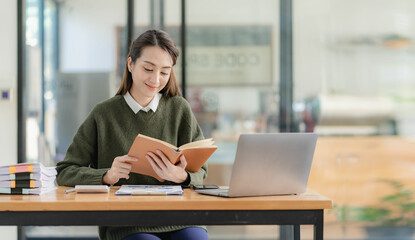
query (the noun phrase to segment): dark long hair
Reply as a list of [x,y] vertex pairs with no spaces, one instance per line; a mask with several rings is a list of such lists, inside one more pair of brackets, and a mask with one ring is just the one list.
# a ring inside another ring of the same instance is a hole
[[[135,63],[136,59],[140,57],[144,48],[150,46],[158,46],[164,50],[170,55],[173,62],[173,67],[176,63],[177,59],[179,55],[179,51],[174,42],[169,35],[169,34],[161,30],[147,30],[131,43],[126,61],[125,66],[123,77],[120,87],[116,94],[117,95],[123,95],[127,93],[131,88],[133,80],[132,79],[132,74],[128,70],[128,58],[131,57],[133,63]],[[179,96],[181,95],[176,77],[172,67],[169,80],[165,87],[159,92],[168,97]]]

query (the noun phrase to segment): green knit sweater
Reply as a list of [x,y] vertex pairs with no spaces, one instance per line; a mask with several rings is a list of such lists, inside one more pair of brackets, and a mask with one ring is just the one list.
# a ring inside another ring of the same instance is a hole
[[[203,139],[203,134],[193,114],[187,101],[180,97],[168,98],[164,96],[161,98],[156,112],[151,111],[147,112],[141,111],[135,114],[126,102],[123,96],[117,95],[95,106],[78,130],[73,139],[72,143],[68,149],[64,160],[57,164],[57,181],[58,185],[73,186],[79,184],[103,184],[102,179],[104,175],[110,168],[115,157],[127,154],[136,136],[142,134],[163,140],[177,146],[190,142]],[[99,226],[100,239],[121,239],[129,235],[140,232],[166,232],[184,228],[187,226],[121,227]],[[129,180],[122,179],[115,185],[132,184],[176,184],[168,181],[160,182],[152,177],[131,172]],[[182,185],[195,185],[202,184],[203,180],[207,175],[207,165],[205,164],[197,173],[189,172],[189,179]]]

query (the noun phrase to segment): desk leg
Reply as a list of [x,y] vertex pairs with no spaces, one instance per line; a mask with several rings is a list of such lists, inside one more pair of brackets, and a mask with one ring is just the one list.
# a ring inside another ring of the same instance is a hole
[[280,228],[280,240],[300,240],[300,225],[281,225]]
[[324,219],[323,215],[324,213],[325,212],[321,211],[317,214],[317,220],[314,226],[314,240],[323,240],[323,236],[324,228],[323,230],[324,223]]
[[300,235],[301,237],[300,232],[300,225],[294,225],[294,240],[299,240],[301,239]]
[[23,226],[18,226],[17,229],[17,236],[18,240],[24,240],[28,239],[26,237],[26,228]]

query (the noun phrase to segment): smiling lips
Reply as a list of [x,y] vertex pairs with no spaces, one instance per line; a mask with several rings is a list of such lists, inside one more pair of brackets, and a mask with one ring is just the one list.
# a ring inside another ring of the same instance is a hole
[[145,85],[149,88],[153,90],[157,89],[157,87],[151,86],[145,83]]

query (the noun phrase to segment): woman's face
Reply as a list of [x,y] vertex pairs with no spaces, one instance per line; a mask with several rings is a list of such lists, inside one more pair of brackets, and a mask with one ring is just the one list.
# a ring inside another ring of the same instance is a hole
[[128,60],[128,67],[132,75],[133,82],[130,93],[135,100],[143,107],[148,105],[155,95],[161,91],[166,85],[169,79],[172,68],[172,60],[169,54],[158,46],[150,46],[144,48],[140,57],[136,59],[135,64],[130,57]]

